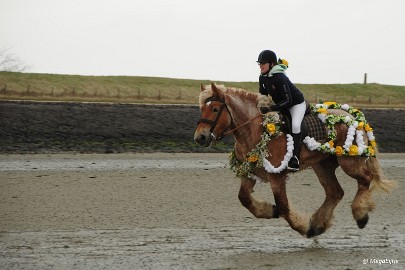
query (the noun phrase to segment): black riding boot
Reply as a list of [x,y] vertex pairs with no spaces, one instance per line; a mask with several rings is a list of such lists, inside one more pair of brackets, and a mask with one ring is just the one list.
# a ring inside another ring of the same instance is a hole
[[293,155],[290,160],[288,165],[288,169],[292,171],[298,171],[299,169],[299,159],[300,155],[301,139],[301,133],[296,134],[292,133],[291,136],[292,134],[294,144]]

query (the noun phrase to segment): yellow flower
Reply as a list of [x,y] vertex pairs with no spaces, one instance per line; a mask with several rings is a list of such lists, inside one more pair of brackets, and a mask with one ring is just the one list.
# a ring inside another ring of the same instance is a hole
[[357,129],[359,130],[363,129],[364,125],[364,121],[363,123],[362,121],[358,123],[358,125]]
[[281,64],[282,64],[288,67],[289,66],[289,62],[285,59],[281,59]]
[[329,143],[331,149],[332,148],[334,147],[334,142],[335,141],[331,140],[327,143]]
[[336,155],[339,156],[343,155],[343,148],[340,146],[336,146],[335,151],[336,151]]
[[370,154],[370,156],[375,156],[375,151],[373,147],[372,146],[368,146],[368,150]]
[[252,155],[248,157],[247,160],[247,161],[252,163],[257,161],[259,157],[257,156],[259,155]]
[[327,110],[323,108],[320,108],[316,111],[319,113],[323,114],[327,114]]
[[267,129],[270,134],[274,134],[276,130],[276,126],[272,123],[270,123],[266,125]]
[[355,145],[351,145],[349,149],[349,155],[351,156],[353,156],[357,155],[358,151],[358,147]]
[[324,102],[323,104],[329,107],[333,105],[336,105],[336,102]]
[[375,148],[377,145],[375,140],[374,140],[370,142],[371,146]]
[[364,128],[366,132],[373,131],[373,130],[369,124],[366,124]]

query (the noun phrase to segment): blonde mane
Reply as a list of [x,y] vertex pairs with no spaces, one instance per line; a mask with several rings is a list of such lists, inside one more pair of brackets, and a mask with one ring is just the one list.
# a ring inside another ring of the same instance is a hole
[[[234,97],[239,97],[240,100],[245,102],[249,102],[249,101],[255,104],[258,102],[258,98],[260,97],[260,94],[246,91],[246,90],[239,88],[230,87],[226,87],[223,85],[216,85],[216,86],[220,91],[226,95],[228,95]],[[199,106],[201,107],[205,104],[205,100],[212,96],[213,94],[212,90],[211,85],[208,85],[203,88],[207,89],[205,90],[200,93],[199,100]]]

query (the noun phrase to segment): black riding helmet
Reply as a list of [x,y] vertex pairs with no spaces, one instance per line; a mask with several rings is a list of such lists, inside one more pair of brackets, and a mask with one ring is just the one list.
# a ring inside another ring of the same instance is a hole
[[272,63],[277,64],[277,57],[275,53],[273,51],[269,50],[264,50],[259,54],[257,62],[259,64]]

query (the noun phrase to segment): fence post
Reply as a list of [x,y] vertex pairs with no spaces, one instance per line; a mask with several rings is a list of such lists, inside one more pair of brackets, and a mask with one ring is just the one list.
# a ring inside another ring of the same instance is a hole
[[367,84],[367,73],[365,73],[364,76],[364,84]]

